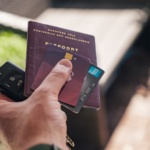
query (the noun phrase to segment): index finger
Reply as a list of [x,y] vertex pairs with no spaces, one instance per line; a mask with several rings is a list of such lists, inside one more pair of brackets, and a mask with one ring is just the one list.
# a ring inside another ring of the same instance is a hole
[[1,93],[0,94],[0,101],[3,100],[13,102],[13,100],[9,98],[5,95]]

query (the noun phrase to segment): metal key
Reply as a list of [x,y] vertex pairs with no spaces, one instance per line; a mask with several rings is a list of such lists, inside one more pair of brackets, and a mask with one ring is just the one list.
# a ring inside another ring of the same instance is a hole
[[[67,143],[72,147],[76,146],[75,145],[75,144],[71,138],[67,135],[66,138],[66,143]],[[71,150],[70,146],[69,148],[68,146],[69,150]]]

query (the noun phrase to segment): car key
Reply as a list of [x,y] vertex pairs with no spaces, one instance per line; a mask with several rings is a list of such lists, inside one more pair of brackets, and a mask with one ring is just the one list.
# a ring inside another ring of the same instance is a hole
[[7,62],[1,66],[0,69],[0,91],[6,95],[10,98],[17,102],[25,100],[26,98],[23,93],[24,93],[24,84],[25,72],[20,68],[10,62]]

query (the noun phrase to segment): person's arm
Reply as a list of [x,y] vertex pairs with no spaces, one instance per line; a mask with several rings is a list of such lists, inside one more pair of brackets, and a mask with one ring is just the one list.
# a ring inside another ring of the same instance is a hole
[[72,69],[72,65],[69,60],[63,59],[57,64],[51,72],[37,89],[33,93],[28,99],[22,102],[17,103],[8,101],[6,101],[7,97],[0,95],[0,139],[4,144],[8,146],[10,150],[26,150],[30,148],[39,144],[43,144],[54,145],[58,147],[63,150],[67,150],[66,141],[66,134],[67,130],[66,123],[66,114],[61,110],[60,105],[58,101],[58,94],[70,75]]

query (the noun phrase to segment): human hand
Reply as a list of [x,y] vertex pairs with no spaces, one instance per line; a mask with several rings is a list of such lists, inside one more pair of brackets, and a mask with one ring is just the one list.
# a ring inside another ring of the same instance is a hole
[[54,144],[62,149],[67,150],[66,141],[66,134],[67,130],[66,123],[66,117],[65,113],[61,110],[60,105],[58,101],[58,95],[61,89],[69,77],[72,69],[72,65],[69,60],[63,59],[57,64],[51,72],[37,89],[33,93],[28,99],[22,102],[17,103],[13,102],[8,98],[0,93],[0,140],[11,150],[25,150],[37,144]]

